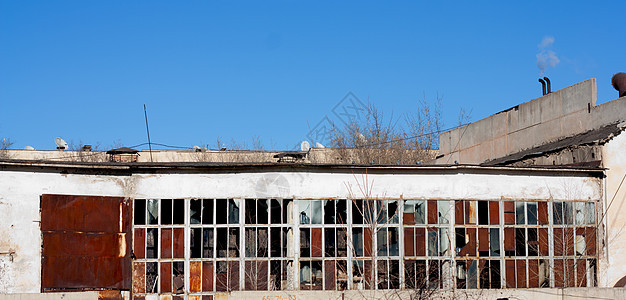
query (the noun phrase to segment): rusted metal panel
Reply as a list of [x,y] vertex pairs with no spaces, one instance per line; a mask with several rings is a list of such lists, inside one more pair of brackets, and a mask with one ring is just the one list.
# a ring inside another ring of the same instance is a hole
[[213,266],[213,262],[209,261],[204,261],[202,267],[202,288],[203,292],[208,292],[213,291],[213,279],[214,273]]
[[508,228],[504,228],[504,250],[507,251],[515,251],[515,229],[510,227],[506,227]]
[[524,260],[516,260],[516,282],[517,288],[525,288],[527,287],[526,278],[526,261]]
[[587,255],[594,256],[596,255],[596,242],[597,244],[596,235],[596,228],[594,227],[587,227],[586,230],[585,238],[586,242],[586,249]]
[[189,291],[193,293],[194,292],[200,292],[201,290],[202,265],[202,262],[198,261],[191,261],[189,264],[190,268],[189,279]]
[[202,291],[205,292],[212,292],[213,290],[213,279],[214,275],[213,266],[213,262],[211,261],[205,261],[203,262],[202,263]]
[[489,251],[489,229],[487,228],[479,228],[478,231],[478,247],[479,251]]
[[172,291],[172,267],[171,262],[161,262],[160,265],[160,291],[163,293],[168,293]]
[[403,213],[403,224],[410,225],[411,225],[415,224],[415,216],[414,212],[410,212],[412,213]]
[[121,292],[118,290],[103,290],[98,292],[98,300],[122,300],[123,298]]
[[515,223],[515,203],[512,201],[504,201],[503,203],[504,217],[504,224],[507,225],[514,225]]
[[173,231],[173,257],[176,258],[184,258],[184,228],[174,228]]
[[564,270],[564,263],[562,259],[554,259],[554,266],[553,270],[554,274],[554,287],[564,287]]
[[418,256],[425,256],[426,254],[426,229],[422,227],[423,228],[415,228],[415,255]]
[[574,229],[572,228],[565,228],[565,232],[564,241],[565,245],[566,255],[574,255],[574,246],[575,242]]
[[528,261],[528,277],[529,281],[528,286],[530,288],[536,288],[540,287],[539,278],[539,261],[535,259],[531,259],[529,260]]
[[335,269],[335,261],[330,260],[330,261],[324,261],[325,290],[334,290],[336,286]]
[[563,256],[564,251],[563,230],[562,228],[553,228],[554,251],[554,256]]
[[137,228],[135,229],[134,230],[134,239],[133,252],[135,256],[137,259],[141,259],[145,258],[145,244],[146,232],[144,228]]
[[548,211],[548,203],[544,201],[540,201],[539,203],[538,201],[538,221],[540,225],[547,225],[549,224]]
[[575,287],[575,264],[574,259],[565,259],[565,271],[566,281],[567,287]]
[[428,212],[427,214],[428,224],[437,224],[437,201],[435,200],[428,200],[428,204],[427,208]]
[[516,288],[516,279],[515,275],[516,273],[515,260],[506,260],[505,263],[505,275],[506,287],[509,288]]
[[372,236],[372,232],[371,228],[366,227],[365,229],[364,227],[364,252],[365,256],[372,256],[373,248]]
[[467,228],[466,230],[466,234],[468,237],[468,241],[465,247],[467,250],[463,253],[465,253],[470,256],[476,256],[477,242],[477,229],[475,228]]
[[167,228],[163,228],[162,230],[161,228],[161,258],[172,258],[172,229]]
[[132,275],[133,278],[132,283],[132,291],[135,293],[145,293],[145,263],[143,262],[135,262],[134,264],[133,262]]
[[41,225],[43,242],[42,257],[42,291],[69,290],[75,289],[82,290],[105,289],[131,289],[131,283],[131,210],[130,201],[120,197],[85,196],[75,195],[51,195],[47,194],[41,196]]
[[312,228],[311,231],[311,256],[314,257],[322,257],[322,229],[320,228]]
[[586,287],[587,283],[586,271],[587,271],[586,265],[586,261],[584,259],[580,259],[576,261],[576,287]]
[[548,232],[548,228],[539,228],[538,231],[539,252],[540,257],[541,256],[548,256],[549,254],[549,247]]
[[500,222],[499,215],[500,217],[499,210],[499,203],[496,201],[489,201],[489,223],[492,225],[498,225]]
[[459,225],[463,225],[464,223],[464,208],[463,210],[464,205],[464,201],[460,200],[456,200],[455,203],[455,224]]
[[415,255],[415,251],[414,232],[413,228],[404,228],[404,255],[407,256],[413,256]]

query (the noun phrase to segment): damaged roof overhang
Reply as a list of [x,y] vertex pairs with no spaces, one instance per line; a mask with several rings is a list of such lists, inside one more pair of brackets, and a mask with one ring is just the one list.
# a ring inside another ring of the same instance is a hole
[[234,163],[200,162],[152,163],[148,162],[136,163],[88,162],[64,162],[48,161],[14,160],[6,159],[0,161],[0,171],[7,170],[42,172],[86,174],[128,175],[146,173],[157,173],[161,174],[174,173],[220,173],[247,172],[251,173],[266,172],[331,172],[385,174],[439,174],[448,173],[521,174],[535,173],[550,174],[567,174],[588,175],[600,177],[604,176],[604,168],[591,168],[582,166],[540,166],[520,167],[498,166],[460,165],[421,165],[417,166],[403,165],[378,165],[293,163],[289,164],[279,163]]
[[549,143],[533,148],[524,150],[504,157],[484,162],[480,166],[501,166],[527,159],[535,157],[539,157],[560,151],[567,148],[576,147],[587,145],[602,145],[624,130],[624,123],[615,123],[593,130],[589,131]]

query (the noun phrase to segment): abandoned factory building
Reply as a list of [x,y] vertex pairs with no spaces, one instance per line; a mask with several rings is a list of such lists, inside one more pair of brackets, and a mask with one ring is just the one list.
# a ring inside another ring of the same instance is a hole
[[541,292],[541,296],[590,295],[626,296],[622,289],[601,289],[626,285],[625,189],[626,155],[626,97],[596,105],[595,78],[546,95],[468,125],[441,134],[439,149],[432,162],[419,165],[364,165],[335,163],[332,149],[312,149],[308,152],[154,151],[152,163],[148,151],[89,152],[8,150],[0,166],[0,299],[28,295],[34,298],[61,293],[67,298],[198,299],[252,298],[265,299],[313,299],[322,297],[374,298],[392,294],[405,298],[439,294],[468,297],[504,297]]

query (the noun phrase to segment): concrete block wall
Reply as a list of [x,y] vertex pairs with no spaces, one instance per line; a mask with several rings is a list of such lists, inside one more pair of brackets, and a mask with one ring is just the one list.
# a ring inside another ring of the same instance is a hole
[[614,123],[626,120],[626,98],[622,98],[596,106],[596,80],[592,78],[530,101],[462,127],[442,133],[439,140],[439,154],[444,156],[436,160],[436,164],[452,164],[456,162],[463,164],[477,164],[490,160],[502,157],[581,133]]

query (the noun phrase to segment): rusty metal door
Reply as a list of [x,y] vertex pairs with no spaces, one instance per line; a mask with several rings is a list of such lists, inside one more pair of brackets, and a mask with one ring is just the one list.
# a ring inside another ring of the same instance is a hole
[[130,201],[120,197],[65,195],[55,195],[47,194],[41,196],[41,227],[43,244],[42,255],[42,291],[110,289],[129,290],[131,286],[131,225],[132,219]]

